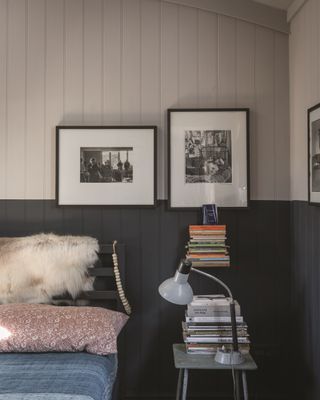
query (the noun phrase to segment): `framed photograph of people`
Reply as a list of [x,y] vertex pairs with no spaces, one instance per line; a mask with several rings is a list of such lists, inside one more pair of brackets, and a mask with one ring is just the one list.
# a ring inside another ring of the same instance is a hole
[[313,107],[308,109],[308,198],[309,204],[316,205],[320,206],[320,103]]
[[156,202],[156,126],[56,126],[56,197],[58,206],[77,205],[135,206],[154,207]]
[[168,109],[169,157],[169,209],[187,208],[191,209],[198,208],[205,204],[215,204],[219,207],[226,208],[248,208],[249,204],[249,109]]

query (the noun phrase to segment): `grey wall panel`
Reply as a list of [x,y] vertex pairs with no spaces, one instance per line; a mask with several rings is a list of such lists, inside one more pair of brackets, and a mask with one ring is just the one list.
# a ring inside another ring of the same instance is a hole
[[[57,208],[54,201],[1,201],[0,202],[0,236],[14,236],[42,232],[92,235],[103,241],[117,240],[126,244],[126,290],[134,311],[125,331],[122,353],[124,359],[123,386],[126,398],[146,398],[150,399],[173,398],[177,376],[172,359],[172,343],[181,341],[181,323],[185,308],[172,305],[162,300],[158,295],[157,288],[162,281],[172,275],[180,259],[184,254],[188,233],[188,224],[201,223],[201,214],[195,211],[167,211],[165,202],[160,202],[156,209],[129,209],[123,208],[112,210],[103,207]],[[288,355],[288,334],[290,330],[288,304],[290,288],[289,273],[289,249],[290,207],[289,202],[275,202],[253,201],[251,209],[245,212],[225,211],[220,212],[220,222],[227,224],[228,238],[231,248],[232,268],[210,270],[230,285],[241,306],[251,334],[253,354],[259,364],[259,371],[248,376],[250,394],[257,399],[285,399],[290,387],[286,375],[289,370]],[[214,374],[213,373],[191,374],[190,395],[196,398],[231,398],[231,374]],[[296,258],[302,265],[295,263],[297,293],[304,291],[303,297],[311,307],[310,290],[304,287],[307,282],[311,283],[313,296],[318,296],[316,283],[318,275],[315,269],[306,276],[303,262],[307,252],[296,249]],[[198,276],[192,276],[191,280],[195,293],[221,293],[221,288]],[[310,246],[304,237],[309,219],[304,220],[298,208],[301,227],[297,226],[298,243],[303,242],[305,246]],[[317,254],[318,250],[316,237],[311,240],[315,254],[310,261],[316,269],[318,262]],[[312,304],[305,333],[309,332],[308,328],[317,311]]]
[[53,199],[55,195],[55,160],[54,127],[59,124],[154,124],[159,126],[158,141],[158,191],[160,200],[167,198],[167,140],[166,109],[172,107],[249,107],[252,111],[252,155],[252,199],[288,199],[287,171],[289,164],[289,153],[282,151],[288,136],[288,94],[284,75],[288,67],[286,57],[287,35],[238,19],[217,14],[211,11],[155,0],[99,0],[7,1],[1,0],[0,81],[0,199]]

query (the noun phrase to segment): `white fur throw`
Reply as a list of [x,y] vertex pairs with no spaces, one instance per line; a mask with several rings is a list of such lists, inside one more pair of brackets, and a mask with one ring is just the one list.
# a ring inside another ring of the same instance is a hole
[[68,293],[74,298],[83,290],[91,290],[93,286],[93,278],[88,277],[87,269],[93,266],[98,257],[97,253],[99,248],[97,240],[91,237],[71,236],[59,236],[52,234],[40,234],[32,236],[13,238],[0,238],[0,303],[52,303],[52,297]]

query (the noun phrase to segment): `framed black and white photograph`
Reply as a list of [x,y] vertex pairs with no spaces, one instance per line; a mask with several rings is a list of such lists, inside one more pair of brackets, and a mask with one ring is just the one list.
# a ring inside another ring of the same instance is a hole
[[248,208],[249,199],[249,109],[168,109],[169,154],[169,209],[187,208],[191,209],[200,207],[204,204],[215,204],[219,207],[228,208]]
[[320,103],[313,107],[308,110],[308,199],[310,204],[316,205],[320,205]]
[[57,126],[56,131],[57,146],[56,151],[56,188],[58,205],[97,205],[120,206],[154,206],[156,201],[156,126]]

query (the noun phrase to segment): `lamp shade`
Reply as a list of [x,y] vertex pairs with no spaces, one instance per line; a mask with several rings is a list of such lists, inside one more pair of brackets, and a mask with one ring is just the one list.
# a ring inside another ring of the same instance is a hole
[[159,294],[166,300],[172,303],[180,305],[184,305],[188,304],[192,301],[193,297],[193,292],[191,287],[188,282],[188,275],[181,273],[178,270],[173,277],[166,280],[159,286]]

